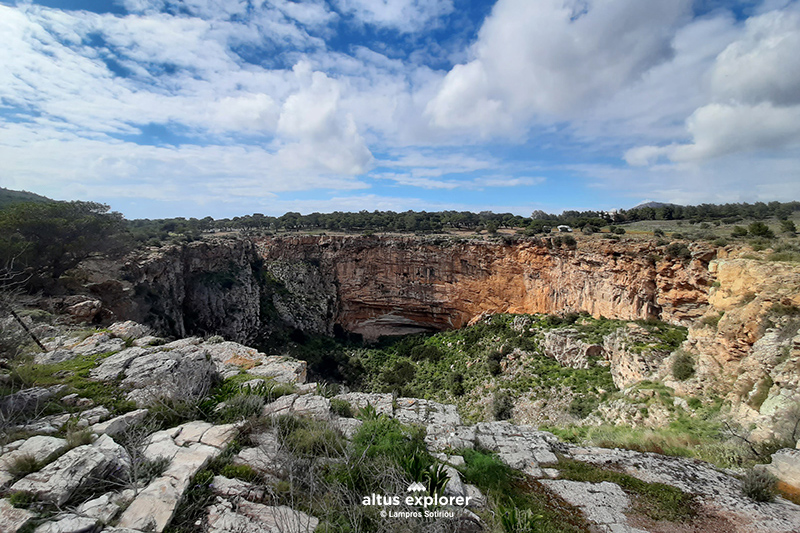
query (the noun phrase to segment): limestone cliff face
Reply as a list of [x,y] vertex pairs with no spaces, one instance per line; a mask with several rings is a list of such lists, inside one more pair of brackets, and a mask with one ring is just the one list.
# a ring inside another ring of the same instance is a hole
[[709,288],[714,280],[707,267],[714,251],[696,247],[691,261],[683,262],[664,258],[664,251],[650,244],[581,241],[576,250],[551,246],[548,238],[513,242],[422,238],[297,236],[293,237],[215,239],[155,250],[132,259],[125,267],[125,275],[133,286],[135,309],[122,313],[128,318],[146,321],[159,329],[177,335],[217,333],[240,342],[251,342],[280,326],[331,335],[335,327],[369,337],[458,328],[487,313],[556,313],[585,311],[595,316],[625,319],[655,318],[686,325],[706,311]]
[[686,263],[661,258],[663,251],[650,244],[581,242],[576,250],[550,247],[547,240],[525,240],[512,243],[440,239],[356,237],[304,237],[260,238],[254,243],[267,271],[276,265],[302,265],[303,269],[317,269],[319,278],[336,287],[336,310],[334,321],[345,329],[372,338],[382,335],[457,328],[485,313],[554,313],[586,311],[595,316],[625,319],[659,318],[669,322],[687,324],[706,310],[708,289],[713,281],[707,267],[714,251],[696,248],[693,260]]
[[709,263],[709,271],[717,279],[709,293],[709,305],[703,318],[691,327],[684,348],[696,356],[697,377],[683,383],[667,383],[678,391],[688,394],[721,394],[732,404],[734,415],[738,420],[755,424],[763,431],[755,437],[768,438],[777,418],[800,399],[800,265],[747,259],[720,258]]
[[196,242],[187,245],[162,248],[137,257],[124,266],[125,276],[133,285],[134,310],[128,313],[129,317],[151,324],[159,331],[179,336],[194,334],[219,334],[231,339],[250,341],[256,338],[261,327],[260,288],[257,269],[252,268],[255,258],[251,243],[239,240]]

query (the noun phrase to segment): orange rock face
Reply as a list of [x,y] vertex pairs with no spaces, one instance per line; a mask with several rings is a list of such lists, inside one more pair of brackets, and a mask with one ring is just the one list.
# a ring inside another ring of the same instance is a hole
[[377,336],[456,328],[466,324],[483,313],[556,313],[585,311],[595,316],[624,319],[657,318],[674,323],[687,323],[705,312],[709,287],[713,280],[708,273],[708,262],[714,255],[706,250],[694,249],[694,258],[687,263],[662,258],[663,251],[651,244],[581,241],[576,249],[550,247],[548,239],[522,240],[512,243],[465,240],[382,237],[315,237],[306,236],[256,239],[256,247],[267,268],[271,264],[291,262],[315,265],[336,287],[337,310],[334,321],[346,330],[372,338]]

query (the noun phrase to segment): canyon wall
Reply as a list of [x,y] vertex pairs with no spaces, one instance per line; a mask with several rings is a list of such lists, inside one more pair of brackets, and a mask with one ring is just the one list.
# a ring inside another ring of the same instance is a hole
[[288,284],[291,276],[285,265],[303,265],[303,270],[316,269],[337,288],[335,322],[346,330],[371,338],[385,335],[458,328],[485,313],[556,313],[585,311],[595,316],[625,319],[656,318],[685,325],[705,312],[708,290],[714,280],[708,270],[708,263],[714,256],[714,250],[697,246],[691,260],[666,259],[664,250],[651,244],[583,241],[574,249],[551,246],[549,239],[529,239],[513,242],[422,238],[378,237],[302,237],[257,238],[255,247],[267,270],[274,271],[273,265],[282,265],[284,271],[277,277]]
[[164,332],[177,335],[217,333],[239,342],[253,342],[283,327],[330,335],[337,328],[372,339],[380,336],[458,328],[486,313],[542,313],[587,312],[595,316],[625,319],[656,319],[687,325],[706,311],[709,288],[714,280],[708,268],[715,249],[693,245],[692,259],[669,259],[663,248],[648,243],[584,240],[575,248],[554,246],[550,239],[522,239],[511,242],[444,238],[295,236],[207,240],[154,250],[131,259],[123,268],[135,300],[134,310],[126,309],[123,316],[148,322]]

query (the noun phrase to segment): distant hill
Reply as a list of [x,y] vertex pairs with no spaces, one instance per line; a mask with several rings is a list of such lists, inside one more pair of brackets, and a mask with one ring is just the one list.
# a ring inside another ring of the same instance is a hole
[[42,203],[47,202],[53,202],[54,200],[37,194],[25,191],[17,191],[0,187],[0,209],[3,209],[11,205],[19,203],[30,202]]
[[676,207],[680,207],[679,204],[656,202],[652,201],[650,202],[643,203],[636,206],[631,209],[650,208],[660,208],[670,206]]

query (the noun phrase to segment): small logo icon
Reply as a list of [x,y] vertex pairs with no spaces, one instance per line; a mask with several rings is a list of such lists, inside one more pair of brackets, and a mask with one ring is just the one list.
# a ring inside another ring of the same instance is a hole
[[427,489],[422,483],[418,482],[414,482],[407,488],[407,492],[418,492],[427,491]]

